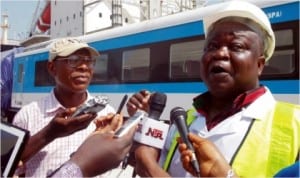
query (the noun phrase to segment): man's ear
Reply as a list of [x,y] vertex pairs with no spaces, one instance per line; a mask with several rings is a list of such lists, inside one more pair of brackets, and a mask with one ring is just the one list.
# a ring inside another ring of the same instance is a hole
[[47,67],[49,74],[53,77],[55,77],[56,73],[56,67],[53,61],[49,62],[47,62]]
[[265,58],[262,54],[262,56],[258,57],[257,63],[258,73],[259,77],[261,75],[265,65]]

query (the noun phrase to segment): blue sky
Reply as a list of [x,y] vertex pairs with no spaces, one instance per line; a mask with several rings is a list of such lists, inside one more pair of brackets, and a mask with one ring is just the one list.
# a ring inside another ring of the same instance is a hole
[[[1,24],[3,23],[2,14],[5,13],[8,15],[8,25],[9,23],[8,38],[10,40],[24,40],[28,35],[30,31],[30,28],[34,14],[36,8],[38,3],[38,0],[0,0],[1,6]],[[1,31],[1,36],[2,34],[2,29]],[[45,0],[40,0],[43,1]]]

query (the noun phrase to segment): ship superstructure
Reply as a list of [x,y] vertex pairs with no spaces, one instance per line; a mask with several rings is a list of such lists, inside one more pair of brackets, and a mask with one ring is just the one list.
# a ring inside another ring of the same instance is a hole
[[[21,45],[26,46],[30,46],[30,45],[51,39],[70,36],[78,36],[85,35],[97,32],[144,21],[189,10],[208,5],[208,0],[82,0],[72,1],[56,0],[52,1],[48,0],[44,0],[38,3],[36,12],[31,26],[29,38],[23,41]],[[215,2],[225,1],[223,0],[215,0]]]

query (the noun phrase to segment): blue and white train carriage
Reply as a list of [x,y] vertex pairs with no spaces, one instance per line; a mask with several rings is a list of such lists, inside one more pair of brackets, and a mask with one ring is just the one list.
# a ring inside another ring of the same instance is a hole
[[[203,26],[201,18],[207,14],[214,12],[216,4],[201,8],[134,24],[124,27],[120,27],[84,36],[78,37],[87,42],[93,47],[100,51],[101,56],[96,63],[94,78],[88,90],[94,95],[104,94],[109,96],[113,106],[117,107],[121,99],[124,94],[131,94],[142,89],[147,89],[151,91],[157,91],[166,93],[168,97],[166,109],[164,110],[163,119],[167,119],[169,112],[173,107],[178,106],[189,108],[193,97],[206,90],[205,86],[199,76],[199,61],[202,55],[204,40]],[[276,45],[275,52],[271,60],[267,63],[261,78],[261,83],[268,86],[278,99],[300,104],[299,93],[299,1],[285,1],[285,3],[280,3],[277,1],[257,1],[256,3],[267,13],[272,23],[276,38]],[[46,46],[49,44],[47,42],[40,44],[43,48],[27,51],[17,55],[14,64],[12,103],[12,108],[19,108],[30,101],[35,100],[49,92],[53,86],[53,81],[47,72],[46,65],[48,55]]]

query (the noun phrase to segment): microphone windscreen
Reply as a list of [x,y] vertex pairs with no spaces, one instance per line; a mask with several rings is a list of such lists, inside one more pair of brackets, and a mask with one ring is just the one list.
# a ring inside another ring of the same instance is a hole
[[188,132],[188,128],[186,122],[187,115],[185,110],[183,108],[179,107],[176,107],[172,109],[170,113],[171,118],[171,122],[175,124],[181,137],[183,140],[187,145],[189,149],[193,150],[193,147],[187,136],[189,131]]
[[176,107],[172,109],[170,113],[171,121],[173,124],[175,121],[175,120],[181,117],[183,117],[185,120],[187,117],[187,115],[185,110],[181,107]]
[[160,117],[165,107],[167,98],[167,95],[163,93],[156,92],[151,95],[149,103],[150,107],[149,114],[148,116],[153,119],[158,120],[159,120]]

